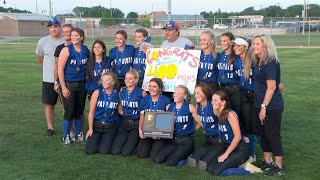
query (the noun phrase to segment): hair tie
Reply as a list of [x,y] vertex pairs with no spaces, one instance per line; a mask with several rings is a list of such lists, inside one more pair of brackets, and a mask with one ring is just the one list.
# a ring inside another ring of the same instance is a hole
[[145,42],[149,42],[148,43],[152,41],[152,36],[151,35],[149,36],[148,37]]

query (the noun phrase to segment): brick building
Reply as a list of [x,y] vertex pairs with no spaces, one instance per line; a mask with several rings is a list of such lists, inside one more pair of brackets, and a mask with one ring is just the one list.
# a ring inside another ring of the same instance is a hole
[[47,24],[49,19],[49,17],[44,15],[29,13],[0,13],[0,36],[43,36],[48,34]]

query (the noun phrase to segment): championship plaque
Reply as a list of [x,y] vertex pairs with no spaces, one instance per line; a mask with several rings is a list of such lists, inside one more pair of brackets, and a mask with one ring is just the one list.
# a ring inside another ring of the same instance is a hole
[[142,129],[144,137],[161,138],[171,139],[173,138],[174,124],[175,116],[175,112],[158,112],[148,111],[150,112],[145,112],[144,124]]

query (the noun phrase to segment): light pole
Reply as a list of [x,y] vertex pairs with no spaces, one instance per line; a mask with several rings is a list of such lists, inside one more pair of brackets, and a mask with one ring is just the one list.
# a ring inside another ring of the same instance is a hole
[[171,0],[168,0],[168,20],[171,20]]
[[304,36],[305,32],[305,27],[306,13],[306,0],[304,0],[304,7],[302,15],[303,17],[303,29],[302,27],[303,31],[302,33]]
[[110,13],[112,19],[112,7],[111,0],[110,1]]
[[49,0],[49,17],[52,17],[52,10],[51,7],[52,9],[51,4],[51,0]]

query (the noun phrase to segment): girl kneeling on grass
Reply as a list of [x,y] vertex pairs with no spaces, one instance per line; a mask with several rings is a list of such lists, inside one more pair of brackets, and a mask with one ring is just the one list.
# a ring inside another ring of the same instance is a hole
[[[183,85],[177,86],[173,95],[175,101],[167,106],[167,111],[171,111],[175,112],[174,133],[173,131],[174,138],[171,140],[165,140],[165,143],[162,144],[162,147],[158,147],[158,151],[154,157],[151,157],[155,163],[159,163],[166,162],[166,165],[171,166],[176,166],[180,160],[184,160],[193,152],[194,148],[194,140],[192,136],[195,129],[199,129],[202,125],[198,116],[197,111],[194,105],[190,104],[191,96],[189,91],[187,87]],[[194,124],[194,119],[197,124],[195,128]]]
[[101,76],[101,80],[103,89],[95,90],[91,97],[89,114],[88,117],[88,121],[89,129],[86,135],[87,142],[86,145],[86,153],[89,154],[99,153],[104,154],[109,154],[115,137],[117,133],[117,127],[118,114],[117,110],[119,102],[119,93],[117,89],[119,85],[115,74],[111,72],[107,72]]
[[138,108],[138,112],[140,112],[139,129],[139,134],[140,138],[141,138],[137,147],[137,156],[140,158],[146,158],[150,156],[153,157],[157,154],[158,150],[158,148],[162,143],[162,139],[145,138],[142,131],[144,120],[144,113],[148,111],[165,111],[168,104],[170,104],[171,100],[167,96],[163,95],[162,96],[163,88],[163,81],[159,78],[153,78],[149,81],[149,85],[148,87],[150,95],[146,96],[140,100]]
[[131,69],[126,73],[125,78],[125,82],[126,86],[120,90],[120,99],[121,103],[119,105],[118,111],[121,116],[122,114],[122,125],[119,129],[116,137],[112,146],[111,154],[115,155],[120,154],[125,156],[129,156],[133,154],[140,140],[139,133],[139,126],[140,112],[137,111],[140,100],[148,94],[145,91],[139,87],[137,85],[139,78],[139,73],[135,69]]
[[249,154],[248,147],[246,143],[242,141],[241,130],[240,132],[240,127],[237,115],[234,111],[229,108],[229,97],[227,93],[222,90],[218,90],[212,97],[212,104],[214,113],[219,119],[219,136],[221,140],[221,143],[216,144],[212,149],[211,153],[215,154],[213,159],[209,161],[207,171],[214,175],[218,175],[224,170],[232,167],[236,167],[244,163],[249,158]]
[[198,148],[197,148],[187,160],[187,164],[191,166],[198,166],[201,170],[201,166],[202,162],[209,162],[210,158],[210,157],[206,155],[211,151],[213,146],[219,142],[218,118],[214,113],[213,110],[211,100],[213,94],[211,86],[207,83],[201,83],[196,86],[195,91],[195,99],[197,103],[196,107],[198,116],[201,120],[203,124],[203,128],[205,133],[204,142],[205,143]]

